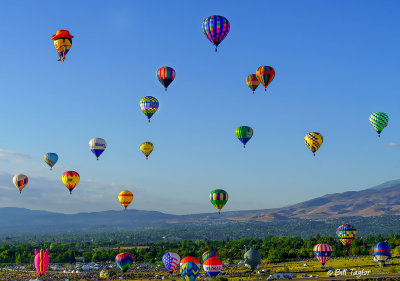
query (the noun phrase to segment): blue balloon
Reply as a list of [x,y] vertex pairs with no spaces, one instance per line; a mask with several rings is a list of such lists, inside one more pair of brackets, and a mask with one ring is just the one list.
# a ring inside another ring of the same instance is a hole
[[54,165],[55,165],[58,160],[58,155],[55,153],[48,153],[44,155],[44,160],[50,167],[51,170]]
[[375,245],[373,253],[374,259],[376,262],[377,260],[379,264],[385,264],[385,262],[389,261],[391,257],[391,250],[388,244],[384,242],[379,242],[379,243]]
[[195,281],[197,277],[198,277],[200,273],[200,269],[196,263],[194,262],[186,262],[181,265],[181,275],[184,280],[185,281]]

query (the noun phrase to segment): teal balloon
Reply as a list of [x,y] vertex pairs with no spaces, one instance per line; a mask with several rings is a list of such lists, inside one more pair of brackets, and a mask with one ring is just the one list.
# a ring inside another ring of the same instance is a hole
[[200,269],[198,265],[194,262],[188,262],[181,264],[181,275],[184,281],[195,281],[199,275],[200,273]]
[[58,160],[58,155],[55,153],[47,153],[46,155],[45,153],[44,159],[45,163],[50,166],[50,170],[55,165]]
[[261,261],[261,254],[257,251],[252,248],[246,252],[244,256],[244,261],[245,265],[253,271],[255,270],[260,263]]

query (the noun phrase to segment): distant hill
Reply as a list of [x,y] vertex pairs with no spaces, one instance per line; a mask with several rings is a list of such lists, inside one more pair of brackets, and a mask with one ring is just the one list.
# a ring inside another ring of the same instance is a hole
[[[368,220],[361,220],[365,224],[377,225],[381,219],[378,217],[385,216],[400,215],[400,180],[395,180],[364,190],[330,194],[287,207],[274,209],[222,212],[221,215],[214,213],[183,215],[175,215],[152,211],[135,210],[131,209],[118,211],[109,211],[73,214],[66,214],[16,208],[0,208],[0,234],[33,233],[50,233],[71,231],[80,232],[97,232],[139,230],[144,230],[148,228],[179,229],[189,232],[189,227],[185,230],[184,226],[195,225],[199,227],[233,225],[253,232],[257,230],[258,235],[279,233],[270,227],[281,227],[289,221],[294,225],[298,225],[297,229],[308,224],[319,225],[318,223],[314,224],[311,221],[334,220],[335,225],[340,218],[372,217]],[[296,231],[295,229],[291,230],[286,226],[284,227],[289,230],[284,235],[292,235],[289,231]]]

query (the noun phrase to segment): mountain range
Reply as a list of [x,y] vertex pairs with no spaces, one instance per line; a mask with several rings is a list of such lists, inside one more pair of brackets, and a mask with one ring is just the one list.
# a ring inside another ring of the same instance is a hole
[[359,191],[352,191],[329,194],[310,200],[286,207],[273,209],[222,212],[220,216],[215,213],[209,213],[185,215],[175,215],[152,211],[135,210],[117,211],[107,211],[87,213],[66,214],[9,207],[0,208],[0,234],[6,235],[20,233],[52,233],[70,231],[80,232],[145,230],[147,228],[168,228],[191,224],[199,226],[233,224],[249,227],[257,225],[261,230],[271,228],[272,225],[278,226],[293,220],[298,224],[308,224],[312,221],[331,220],[361,217],[376,221],[376,217],[400,215],[400,180],[393,180],[377,186]]

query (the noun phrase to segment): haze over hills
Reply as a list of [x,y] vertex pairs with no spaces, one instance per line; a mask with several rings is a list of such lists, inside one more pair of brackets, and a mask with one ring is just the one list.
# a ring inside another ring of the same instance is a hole
[[265,228],[271,226],[270,224],[296,220],[300,223],[308,223],[312,220],[322,220],[355,217],[372,217],[400,215],[400,180],[395,180],[364,190],[330,194],[283,208],[260,210],[253,210],[222,212],[220,216],[216,213],[209,213],[185,215],[175,215],[152,211],[131,210],[121,211],[108,211],[87,213],[69,214],[56,213],[45,211],[30,210],[21,208],[0,208],[0,234],[17,233],[71,231],[91,232],[96,231],[120,231],[160,227],[168,228],[191,224],[202,225],[215,225],[248,223],[252,225],[256,224]]

